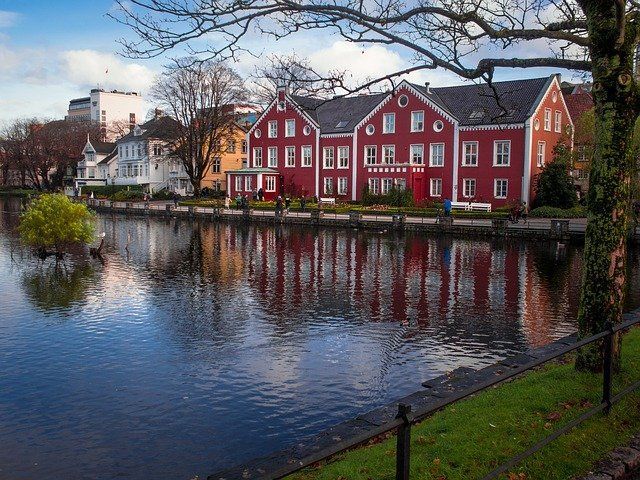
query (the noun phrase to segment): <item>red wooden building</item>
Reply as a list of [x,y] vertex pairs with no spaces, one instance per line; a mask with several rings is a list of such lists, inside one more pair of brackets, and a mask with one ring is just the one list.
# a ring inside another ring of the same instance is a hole
[[229,195],[249,194],[262,188],[267,200],[280,195],[331,197],[341,200],[359,200],[366,185],[372,193],[386,194],[391,188],[411,188],[417,202],[425,199],[487,202],[497,207],[509,201],[522,200],[529,203],[533,196],[536,178],[544,164],[552,159],[552,148],[563,137],[571,139],[573,126],[560,89],[559,76],[493,83],[491,88],[484,84],[438,88],[402,82],[393,92],[325,100],[289,95],[283,88],[248,132],[249,168],[228,172]]

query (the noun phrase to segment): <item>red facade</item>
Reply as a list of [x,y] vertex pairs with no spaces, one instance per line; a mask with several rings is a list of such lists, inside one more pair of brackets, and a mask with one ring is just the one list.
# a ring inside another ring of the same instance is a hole
[[[336,133],[334,124],[340,117],[340,111],[332,117],[326,113],[332,102],[327,100],[323,116],[307,110],[282,90],[248,133],[249,163],[251,168],[268,168],[278,173],[276,189],[266,187],[266,176],[255,174],[255,188],[263,188],[267,199],[279,195],[333,197],[340,201],[359,200],[366,185],[372,193],[385,193],[391,188],[411,188],[416,201],[451,199],[455,201],[468,201],[490,203],[495,207],[522,200],[530,203],[534,195],[536,179],[543,165],[551,160],[553,148],[561,138],[571,136],[572,124],[561,93],[558,76],[538,80],[539,90],[527,92],[535,97],[527,103],[527,111],[514,116],[522,122],[476,124],[453,114],[427,87],[420,87],[404,82],[392,93],[384,96],[345,131]],[[236,194],[234,175],[248,175],[246,171],[228,172],[231,196]]]

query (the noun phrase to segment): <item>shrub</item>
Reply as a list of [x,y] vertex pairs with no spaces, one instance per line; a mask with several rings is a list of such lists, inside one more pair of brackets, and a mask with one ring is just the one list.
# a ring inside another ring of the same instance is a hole
[[161,190],[152,194],[152,199],[155,200],[172,200],[173,198],[173,192],[170,191],[165,189],[166,190]]
[[115,201],[122,201],[139,200],[143,199],[144,195],[142,191],[134,190],[120,190],[111,196],[110,198]]
[[93,240],[94,228],[92,220],[93,216],[85,204],[72,202],[65,194],[44,194],[32,202],[20,217],[19,232],[22,239],[26,244],[34,246],[46,253],[47,249],[53,248],[60,257],[69,245],[80,243],[89,243]]
[[132,190],[133,191],[142,191],[142,186],[110,185],[103,185],[99,186],[82,186],[82,195],[90,195],[93,191],[94,197],[106,198],[111,197],[115,194],[120,191]]
[[409,207],[414,205],[414,201],[413,194],[411,189],[404,189],[392,188],[387,195],[375,195],[371,193],[367,184],[364,185],[362,199],[362,205],[385,205],[401,207]]
[[555,207],[563,209],[572,208],[578,204],[577,195],[571,176],[569,174],[570,156],[571,154],[567,146],[562,143],[558,143],[554,148],[554,158],[552,162],[545,166],[543,170],[539,176],[536,191],[536,197],[534,201],[534,207],[545,206]]
[[530,211],[529,216],[536,218],[582,218],[587,216],[586,209],[582,206],[577,206],[569,209],[555,208],[557,207],[542,206],[534,209]]

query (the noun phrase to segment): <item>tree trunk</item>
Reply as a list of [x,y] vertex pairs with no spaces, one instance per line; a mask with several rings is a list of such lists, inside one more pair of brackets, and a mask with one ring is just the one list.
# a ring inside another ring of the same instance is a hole
[[[578,320],[580,337],[584,338],[603,331],[607,323],[616,324],[622,319],[626,271],[626,247],[630,182],[633,166],[631,151],[633,129],[638,113],[637,86],[633,76],[633,56],[635,45],[635,29],[629,28],[620,36],[616,20],[615,2],[596,1],[583,2],[587,14],[590,37],[592,41],[591,54],[593,65],[593,95],[595,107],[595,150],[590,173],[590,184],[587,201],[588,209],[588,220],[585,241],[581,298]],[[595,372],[603,370],[603,342],[597,342],[580,350],[576,360],[576,368]],[[619,367],[620,355],[620,339],[616,339],[615,365]]]
[[201,179],[196,178],[192,178],[191,181],[193,187],[194,197],[196,198],[200,198],[201,194]]

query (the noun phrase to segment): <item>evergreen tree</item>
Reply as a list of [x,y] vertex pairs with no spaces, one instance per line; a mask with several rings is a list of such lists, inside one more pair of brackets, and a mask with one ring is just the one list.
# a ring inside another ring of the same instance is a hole
[[570,159],[571,153],[569,149],[564,143],[560,142],[554,147],[553,154],[553,160],[545,166],[541,174],[539,175],[534,206],[548,206],[566,209],[576,206],[578,201],[576,191],[571,176],[569,175]]

